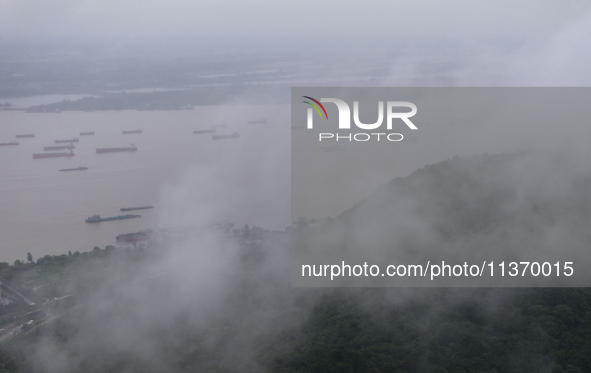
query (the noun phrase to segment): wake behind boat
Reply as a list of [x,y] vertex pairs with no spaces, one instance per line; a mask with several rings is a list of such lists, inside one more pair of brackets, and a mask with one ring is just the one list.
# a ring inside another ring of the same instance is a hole
[[103,218],[100,217],[100,215],[94,215],[84,220],[86,221],[84,222],[90,223],[101,222],[106,221],[119,220],[135,218],[139,218],[142,216],[140,215],[123,215],[111,217]]

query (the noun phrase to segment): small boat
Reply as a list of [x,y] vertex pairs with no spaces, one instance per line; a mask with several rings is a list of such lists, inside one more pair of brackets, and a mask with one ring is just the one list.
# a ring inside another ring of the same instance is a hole
[[79,142],[79,139],[77,138],[72,138],[74,139],[64,140],[55,140],[55,143],[68,143]]
[[66,149],[71,150],[75,148],[75,146],[74,145],[70,143],[69,145],[50,146],[43,147],[45,151],[52,150],[61,150]]
[[65,169],[61,169],[58,171],[71,171],[82,170],[86,170],[89,168],[87,167],[80,167],[76,168],[71,168]]
[[119,220],[135,218],[139,218],[142,216],[140,215],[123,215],[111,217],[103,218],[100,217],[100,215],[94,215],[84,220],[86,221],[84,222],[91,223],[106,221]]
[[21,135],[16,135],[16,138],[32,138],[36,136],[33,134],[23,134]]
[[212,139],[216,140],[225,139],[236,139],[240,138],[240,137],[239,133],[235,132],[229,135],[214,135],[213,134]]
[[87,132],[80,132],[81,137],[82,136],[89,135],[94,135],[95,133],[94,131],[91,131]]
[[42,158],[61,157],[74,156],[75,154],[71,151],[69,152],[49,153],[41,153],[33,154],[33,158]]
[[139,129],[137,130],[132,130],[126,131],[122,131],[123,134],[141,134],[142,132],[143,131]]
[[15,145],[19,145],[19,142],[13,141],[14,142],[0,143],[0,146],[6,146]]
[[196,130],[192,132],[195,134],[201,134],[216,133],[216,129],[209,129],[207,130]]
[[120,208],[120,211],[130,211],[135,210],[148,209],[155,208],[152,206],[144,206],[140,207],[136,207],[124,208]]
[[253,120],[246,122],[249,124],[263,124],[267,123],[267,122],[266,118],[264,118],[260,120]]

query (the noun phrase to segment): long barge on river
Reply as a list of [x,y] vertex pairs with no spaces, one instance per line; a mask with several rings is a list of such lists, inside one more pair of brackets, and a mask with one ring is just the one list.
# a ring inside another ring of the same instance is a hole
[[103,148],[98,148],[96,149],[96,153],[103,153],[120,152],[124,152],[137,151],[137,147],[135,145],[131,144],[127,147]]
[[155,207],[151,206],[142,206],[140,207],[134,207],[124,208],[120,208],[120,211],[129,211],[136,210],[147,209],[151,209]]
[[44,148],[45,151],[52,150],[62,150],[66,149],[67,150],[71,150],[75,148],[75,146],[74,145],[70,143],[69,145],[47,146],[45,147]]
[[55,140],[55,143],[68,143],[79,142],[79,139],[77,138],[72,138],[74,139],[62,140]]
[[33,134],[22,134],[20,135],[16,135],[16,138],[32,138],[36,136]]
[[119,220],[135,218],[139,218],[142,216],[140,215],[133,215],[129,214],[127,215],[123,215],[111,217],[103,218],[100,217],[100,215],[94,215],[86,219],[85,218],[85,222],[90,223],[101,222],[106,221]]
[[0,143],[0,146],[6,146],[15,145],[19,145],[19,142],[13,141],[14,142]]
[[75,155],[71,150],[70,152],[66,152],[48,153],[39,153],[33,154],[33,158],[46,158],[59,157],[63,157],[74,156]]

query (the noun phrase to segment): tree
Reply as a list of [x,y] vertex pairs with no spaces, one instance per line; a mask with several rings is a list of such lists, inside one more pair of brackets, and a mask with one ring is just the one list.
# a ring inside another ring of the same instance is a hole
[[33,258],[31,253],[29,252],[27,252],[27,261],[29,262],[33,262]]

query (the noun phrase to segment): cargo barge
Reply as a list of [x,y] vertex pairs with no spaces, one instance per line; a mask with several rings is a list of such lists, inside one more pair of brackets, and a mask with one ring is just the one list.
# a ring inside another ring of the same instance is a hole
[[120,208],[120,211],[130,211],[135,210],[148,209],[155,208],[152,206],[144,206],[140,207],[136,207],[124,208]]
[[68,143],[79,142],[79,139],[77,138],[72,138],[74,139],[64,140],[55,140],[55,143]]
[[123,134],[141,134],[142,132],[142,130],[138,129],[139,130],[122,131]]
[[36,136],[33,134],[22,134],[20,135],[16,135],[16,138],[32,138]]
[[33,158],[42,158],[61,157],[74,156],[75,154],[71,151],[69,152],[49,153],[41,153],[33,154]]
[[142,216],[140,215],[123,215],[111,217],[103,218],[100,217],[100,215],[94,215],[84,220],[86,221],[84,222],[90,223],[101,222],[106,221],[119,220],[135,218],[139,218]]
[[137,151],[137,147],[135,145],[131,144],[127,147],[107,148],[98,148],[96,149],[96,153],[103,153],[120,152],[124,152]]
[[82,136],[89,135],[95,135],[95,132],[94,131],[91,131],[87,132],[80,132],[81,137]]
[[61,150],[65,149],[70,150],[74,149],[76,147],[72,144],[67,145],[51,146],[49,146],[44,147],[45,152],[46,151],[51,150]]
[[6,146],[15,145],[19,145],[19,142],[14,141],[12,142],[4,143],[0,143],[0,146]]

